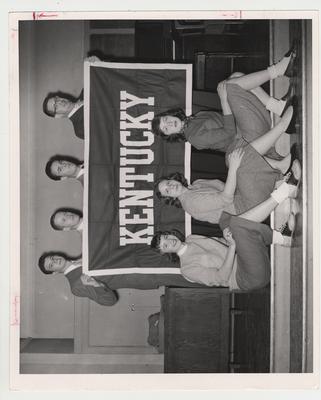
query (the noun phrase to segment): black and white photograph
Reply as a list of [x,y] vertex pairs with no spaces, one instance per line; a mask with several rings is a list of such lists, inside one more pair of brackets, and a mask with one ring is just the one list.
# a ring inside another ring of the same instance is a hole
[[257,13],[253,11],[166,12],[160,13],[35,11],[10,14],[10,71],[11,195],[11,252],[10,345],[12,384],[15,389],[39,375],[55,382],[55,376],[71,377],[82,386],[81,374],[121,385],[122,376],[171,379],[170,388],[175,388],[175,376],[188,381],[191,389],[195,378],[201,379],[196,387],[213,388],[212,376],[230,388],[235,378],[241,387],[253,373],[268,379],[278,378],[278,388],[292,375],[294,387],[312,387],[319,372],[318,325],[315,321],[319,271],[314,269],[316,185],[315,138],[318,122],[316,103],[318,58],[316,38],[318,12],[287,11]]

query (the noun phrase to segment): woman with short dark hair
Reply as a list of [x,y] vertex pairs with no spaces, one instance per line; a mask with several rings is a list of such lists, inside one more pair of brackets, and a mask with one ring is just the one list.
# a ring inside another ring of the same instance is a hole
[[[235,139],[242,138],[250,142],[269,131],[271,126],[270,110],[280,116],[293,101],[292,85],[289,86],[289,90],[283,98],[279,100],[269,96],[260,86],[264,83],[279,76],[291,77],[293,73],[293,67],[296,60],[296,50],[294,45],[291,50],[285,54],[282,60],[264,70],[245,75],[241,73],[234,73],[225,81],[219,83],[217,91],[221,101],[222,113],[211,111],[201,111],[191,116],[186,116],[182,109],[172,109],[157,115],[152,122],[152,131],[169,142],[182,141],[187,141],[198,149],[211,149],[226,152],[232,151],[235,147],[234,143]],[[278,159],[280,155],[273,149],[269,149],[268,156]],[[294,119],[286,132],[294,133]]]
[[196,235],[191,235],[186,238],[179,232],[175,230],[156,233],[151,242],[151,247],[155,249],[162,254],[166,254],[173,261],[179,260],[182,275],[191,282],[203,284],[210,286],[226,286],[233,290],[250,290],[262,288],[270,282],[270,275],[269,244],[276,244],[291,247],[293,231],[295,227],[295,216],[291,214],[286,224],[278,230],[273,230],[268,226],[262,223],[270,214],[276,206],[289,197],[293,197],[296,193],[287,183],[283,183],[279,188],[272,192],[269,198],[262,203],[244,213],[237,216],[224,212],[220,220],[220,224],[224,238],[208,237]]

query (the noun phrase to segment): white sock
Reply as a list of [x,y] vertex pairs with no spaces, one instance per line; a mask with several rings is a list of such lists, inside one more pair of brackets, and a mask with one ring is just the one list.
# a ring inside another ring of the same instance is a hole
[[279,116],[281,116],[282,112],[283,112],[285,104],[285,101],[283,100],[279,100],[272,97],[269,97],[269,101],[268,99],[266,106],[266,109],[278,115]]
[[280,76],[284,75],[284,74],[291,59],[291,55],[288,57],[284,57],[278,62],[277,63],[270,66],[267,69],[270,75],[270,77],[272,80]]
[[270,79],[272,80],[276,79],[279,75],[278,76],[278,72],[274,64],[270,66],[267,69],[268,73],[269,71]]
[[271,197],[278,203],[280,204],[283,201],[289,197],[289,185],[285,182],[283,182],[278,188],[271,193]]
[[275,244],[280,244],[280,245],[284,244],[285,241],[283,236],[279,231],[273,230],[272,239],[272,243]]
[[275,244],[280,245],[286,247],[291,247],[292,245],[292,237],[284,236],[278,231],[274,230],[273,229],[272,238],[272,244]]

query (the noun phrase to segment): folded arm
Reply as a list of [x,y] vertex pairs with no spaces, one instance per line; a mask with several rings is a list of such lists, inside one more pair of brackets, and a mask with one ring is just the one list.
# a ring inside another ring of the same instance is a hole
[[229,286],[228,283],[233,267],[235,255],[235,245],[231,245],[228,250],[226,257],[222,265],[218,267],[210,266],[205,265],[196,261],[190,265],[181,267],[181,271],[183,276],[189,281],[198,283],[203,284],[207,286]]
[[233,152],[229,154],[228,160],[229,164],[229,169],[227,178],[223,192],[226,196],[234,196],[235,191],[237,182],[237,171],[241,163],[244,153],[244,152],[242,148],[238,148],[233,151]]
[[111,306],[115,304],[118,300],[117,292],[113,291],[104,284],[100,282],[98,282],[93,278],[83,274],[82,274],[75,279],[68,279],[70,283],[71,288],[71,292],[76,296],[81,297],[86,297],[92,300],[101,305],[107,306]]

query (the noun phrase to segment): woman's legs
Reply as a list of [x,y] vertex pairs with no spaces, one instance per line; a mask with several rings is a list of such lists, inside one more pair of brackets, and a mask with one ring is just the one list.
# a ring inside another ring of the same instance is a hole
[[256,87],[256,88],[251,89],[251,91],[262,103],[265,106],[265,108],[268,103],[270,98],[271,98],[265,91],[264,89],[260,87]]
[[[250,90],[251,94],[252,93],[259,99],[266,109],[280,116],[285,108],[286,102],[283,98],[279,100],[272,97],[267,93],[265,91],[262,87],[257,87]],[[238,72],[234,72],[227,80],[228,83],[231,79],[240,77],[245,75],[244,73]],[[288,98],[288,93],[284,96]]]
[[293,185],[289,185],[289,184],[285,182],[280,185],[278,189],[274,190],[269,198],[260,204],[245,212],[238,216],[255,222],[261,222],[265,220],[269,216],[276,206],[289,197],[293,198],[296,197],[297,188]]
[[296,56],[293,52],[287,57],[283,57],[282,60],[264,70],[259,71],[245,75],[229,79],[228,83],[233,83],[237,84],[245,90],[249,90],[254,89],[259,87],[266,82],[284,74],[285,73],[290,62],[292,57]]
[[288,170],[290,166],[291,160],[291,155],[290,153],[282,159],[280,160],[275,160],[271,158],[265,156],[264,159],[270,164],[272,168],[282,172],[282,174],[285,174]]
[[271,229],[269,226],[259,223],[254,222],[235,216],[230,216],[229,221],[229,227],[236,244],[237,261],[236,280],[238,287],[243,290],[251,290],[263,287],[270,282],[270,263],[268,246],[272,243],[273,234]]
[[[268,103],[270,98],[271,98],[265,91],[261,86],[249,90],[261,101],[261,103],[265,106],[265,108]],[[240,72],[235,72],[230,75],[230,77],[225,81],[228,83],[236,83],[234,78],[244,77],[245,75],[244,73]],[[274,99],[277,101],[279,100]]]
[[239,215],[239,217],[250,220],[256,222],[261,222],[265,220],[271,213],[279,203],[271,197],[270,198],[253,208]]
[[232,78],[227,82],[229,83],[233,83],[238,85],[243,88],[243,89],[248,90],[254,89],[260,86],[266,82],[272,79],[268,69],[264,69],[266,70],[263,70],[248,74],[240,77]]
[[277,125],[265,134],[259,137],[251,142],[251,146],[261,155],[265,155],[268,151],[275,143],[282,133],[286,132],[286,130],[290,123],[292,118],[293,112],[293,108],[291,105],[285,112],[283,116],[280,120]]

